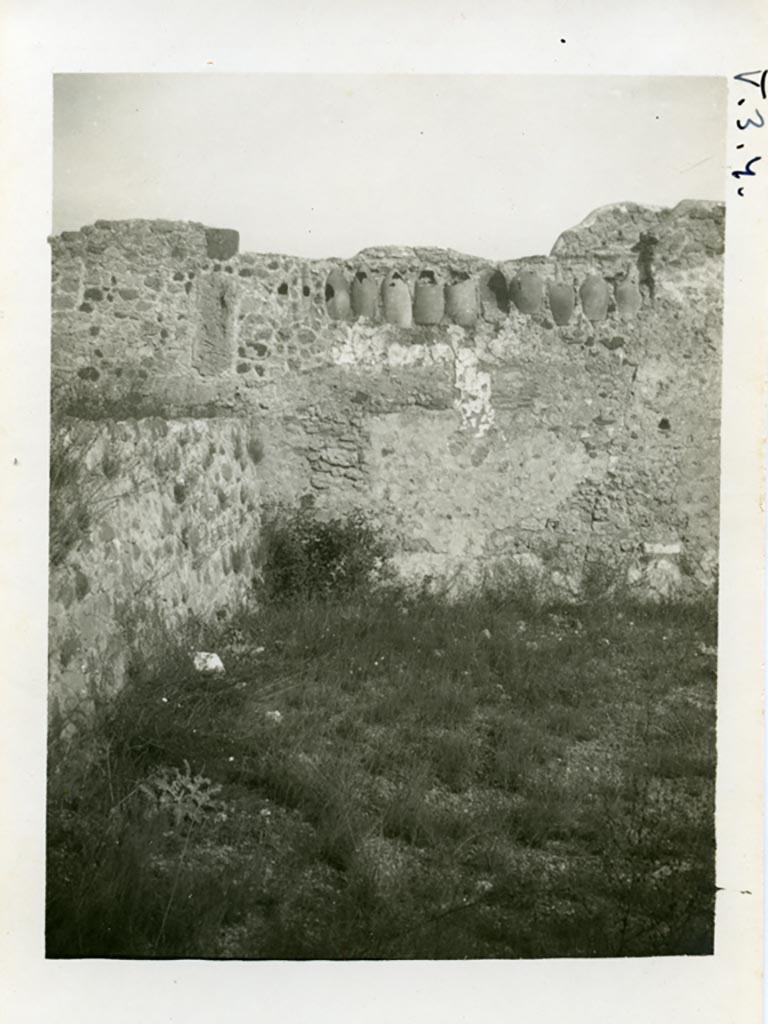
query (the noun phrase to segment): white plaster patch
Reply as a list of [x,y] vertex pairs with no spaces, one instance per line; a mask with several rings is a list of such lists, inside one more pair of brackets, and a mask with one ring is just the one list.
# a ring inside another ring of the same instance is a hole
[[340,366],[388,366],[392,368],[404,368],[429,364],[444,364],[453,361],[453,351],[449,343],[443,342],[428,344],[403,344],[399,342],[387,343],[386,336],[379,332],[373,333],[368,329],[362,330],[354,327],[346,330],[345,334],[333,344],[330,350],[331,361]]
[[433,363],[440,364],[452,362],[454,358],[454,351],[450,344],[446,342],[436,342],[430,347]]
[[336,341],[330,348],[330,357],[336,365],[344,366],[365,365],[374,365],[381,360],[383,345],[381,339],[376,339],[368,333],[352,329],[347,329],[342,338]]
[[678,542],[676,543],[643,543],[643,549],[645,554],[651,556],[670,556],[679,555],[682,550],[682,544]]
[[457,403],[464,425],[472,430],[479,436],[484,435],[493,425],[495,413],[491,403],[491,379],[490,374],[479,369],[476,351],[466,348],[459,348],[456,353],[455,362],[455,385],[460,394]]
[[392,368],[407,367],[424,364],[426,351],[426,346],[422,344],[407,346],[395,343],[388,347],[387,352],[387,363]]

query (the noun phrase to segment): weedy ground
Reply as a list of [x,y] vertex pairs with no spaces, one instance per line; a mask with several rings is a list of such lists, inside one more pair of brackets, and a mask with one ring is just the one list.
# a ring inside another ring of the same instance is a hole
[[[518,958],[707,954],[713,949],[716,626],[715,603],[642,604],[617,596],[568,604],[547,603],[522,590],[490,587],[458,601],[387,586],[338,594],[293,592],[214,626],[193,624],[150,658],[135,653],[128,685],[73,738],[51,741],[49,761],[47,952],[49,956],[300,958]],[[200,676],[190,666],[190,637],[198,649],[218,651],[227,669],[223,677]]]

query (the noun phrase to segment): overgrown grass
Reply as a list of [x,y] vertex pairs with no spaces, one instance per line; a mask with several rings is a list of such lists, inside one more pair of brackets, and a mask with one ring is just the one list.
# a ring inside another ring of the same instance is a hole
[[[49,956],[193,956],[269,958],[416,958],[609,956],[711,953],[714,938],[715,609],[709,604],[642,605],[620,597],[560,605],[535,599],[525,590],[493,588],[451,603],[422,591],[415,595],[393,586],[333,595],[300,591],[212,627],[197,624],[175,645],[167,639],[155,659],[135,655],[129,683],[116,699],[98,710],[90,735],[50,747],[47,951]],[[227,670],[223,677],[201,677],[190,668],[191,639],[199,648],[219,651]],[[175,780],[174,795],[161,802],[156,787],[162,778]]]

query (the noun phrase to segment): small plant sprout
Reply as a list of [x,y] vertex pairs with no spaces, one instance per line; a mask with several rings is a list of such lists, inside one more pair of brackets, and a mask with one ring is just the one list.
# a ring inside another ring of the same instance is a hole
[[193,775],[188,761],[184,760],[184,771],[174,767],[163,766],[157,769],[138,787],[145,800],[147,816],[166,814],[176,826],[186,823],[200,823],[206,815],[221,814],[223,810],[223,803],[216,797],[223,787],[213,784],[210,779],[200,774]]

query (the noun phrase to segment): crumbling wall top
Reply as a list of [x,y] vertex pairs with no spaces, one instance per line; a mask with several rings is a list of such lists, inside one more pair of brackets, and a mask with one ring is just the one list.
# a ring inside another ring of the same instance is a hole
[[698,262],[705,258],[722,255],[724,248],[724,230],[725,208],[724,203],[701,200],[683,200],[672,208],[662,208],[627,202],[608,205],[593,211],[579,224],[563,232],[556,241],[551,251],[553,258],[581,257],[587,254],[609,260],[637,250],[646,243],[658,246],[657,256],[662,262],[682,258],[689,262]]
[[[563,232],[552,247],[550,257],[567,262],[588,259],[611,262],[626,258],[648,244],[654,247],[656,259],[678,265],[697,262],[724,253],[724,203],[702,200],[683,200],[672,208],[662,208],[629,202],[611,204],[595,210],[577,225]],[[237,230],[209,227],[194,221],[142,220],[98,221],[77,231],[66,231],[50,239],[54,257],[76,256],[91,259],[119,251],[123,258],[187,260],[227,260],[239,253],[239,236]],[[524,263],[548,262],[546,256],[534,256],[498,261],[454,250],[420,246],[370,246],[353,257],[330,257],[324,260],[295,259],[308,264],[365,263],[375,270],[395,266],[429,266],[444,272],[477,274],[491,266]],[[262,259],[275,258],[278,254],[256,252],[240,254]]]

